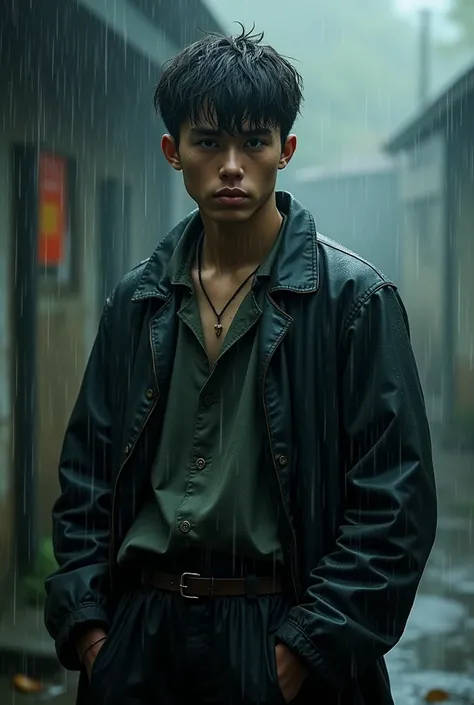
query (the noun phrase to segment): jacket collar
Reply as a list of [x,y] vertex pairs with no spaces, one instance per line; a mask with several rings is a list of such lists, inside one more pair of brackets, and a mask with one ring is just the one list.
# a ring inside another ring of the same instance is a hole
[[[283,290],[299,293],[308,293],[317,291],[319,285],[317,235],[313,216],[288,192],[276,192],[277,207],[287,217],[270,277],[269,291]],[[132,299],[138,301],[150,298],[167,299],[171,293],[171,285],[177,274],[174,265],[176,261],[183,261],[187,259],[177,255],[177,251],[181,251],[193,246],[203,227],[199,212],[195,210],[170,231],[168,235],[161,241],[148,261],[146,265]]]

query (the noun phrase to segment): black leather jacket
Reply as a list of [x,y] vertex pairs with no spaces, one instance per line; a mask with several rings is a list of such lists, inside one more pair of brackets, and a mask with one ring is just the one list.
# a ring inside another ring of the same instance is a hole
[[[266,422],[267,453],[278,479],[284,509],[281,534],[298,603],[277,635],[306,661],[313,677],[335,693],[352,692],[349,702],[382,705],[392,702],[383,657],[401,637],[435,536],[436,498],[429,431],[422,392],[410,343],[406,314],[394,284],[363,259],[317,234],[312,215],[287,193],[277,193],[278,208],[287,215],[287,223],[272,273],[260,323],[260,391]],[[71,629],[89,620],[109,621],[122,586],[116,563],[117,551],[138,510],[155,453],[172,370],[177,329],[177,302],[165,270],[183,229],[199,225],[196,211],[170,232],[148,260],[126,275],[107,301],[80,392],[68,426],[60,461],[61,494],[53,510],[55,550],[60,569],[47,580],[46,624],[65,668],[78,669],[80,665],[70,640]]]

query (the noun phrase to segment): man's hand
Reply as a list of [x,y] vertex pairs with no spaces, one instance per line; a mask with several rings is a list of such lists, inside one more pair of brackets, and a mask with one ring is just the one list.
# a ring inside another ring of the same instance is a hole
[[309,671],[303,663],[286,645],[279,643],[275,648],[277,671],[279,685],[286,702],[289,703],[296,697],[304,681],[309,674]]
[[88,677],[90,678],[94,662],[97,655],[104,644],[107,635],[105,631],[99,628],[94,628],[86,632],[77,643],[77,649],[80,661],[85,667]]

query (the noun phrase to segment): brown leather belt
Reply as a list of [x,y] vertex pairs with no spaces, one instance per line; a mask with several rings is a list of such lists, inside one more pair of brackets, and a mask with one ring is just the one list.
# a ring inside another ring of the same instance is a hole
[[279,576],[239,578],[215,578],[201,577],[198,573],[184,572],[180,576],[159,572],[155,572],[150,575],[152,587],[166,591],[179,592],[183,598],[192,599],[197,599],[201,597],[228,596],[258,596],[270,594],[277,594],[282,592],[281,580]]

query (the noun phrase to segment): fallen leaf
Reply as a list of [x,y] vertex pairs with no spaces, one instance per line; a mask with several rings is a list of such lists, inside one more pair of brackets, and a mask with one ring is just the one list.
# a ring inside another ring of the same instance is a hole
[[41,682],[37,680],[22,674],[16,674],[12,679],[12,684],[15,689],[21,692],[26,693],[38,693],[43,690],[43,686]]
[[449,699],[449,694],[445,691],[441,689],[433,689],[428,692],[425,697],[425,701],[432,703],[443,702]]

